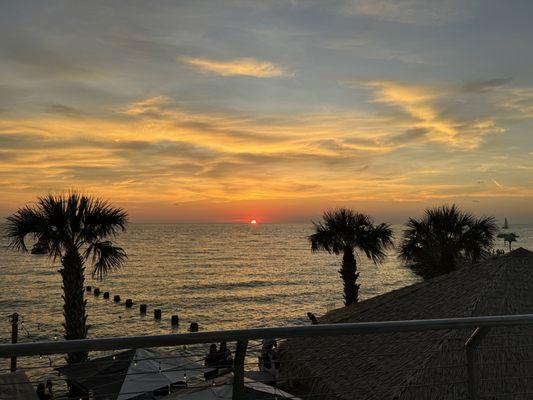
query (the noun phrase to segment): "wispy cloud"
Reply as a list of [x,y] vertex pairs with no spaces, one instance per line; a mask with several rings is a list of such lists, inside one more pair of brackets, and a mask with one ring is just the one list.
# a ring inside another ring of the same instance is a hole
[[229,60],[219,60],[204,58],[185,57],[179,57],[180,61],[199,71],[206,73],[211,73],[223,76],[248,76],[260,78],[270,78],[287,76],[291,74],[284,68],[270,61],[263,61],[252,58],[241,58]]
[[381,20],[420,25],[444,24],[459,21],[468,17],[470,5],[468,1],[452,0],[429,1],[419,0],[346,0],[344,10],[347,12],[358,15],[366,16]]
[[125,114],[134,116],[136,115],[140,115],[159,114],[162,106],[169,103],[169,99],[162,95],[157,96],[137,101],[130,105],[125,109],[121,111]]
[[456,149],[474,149],[479,147],[487,135],[504,132],[505,128],[499,125],[497,121],[485,115],[465,115],[463,106],[457,113],[450,105],[458,101],[463,89],[456,90],[450,85],[421,86],[393,81],[362,81],[345,79],[341,83],[357,89],[365,88],[371,90],[371,101],[388,107],[380,111],[383,115],[396,113],[395,122],[397,126],[403,119],[397,115],[398,110],[406,114],[402,122],[406,132],[399,135],[391,135],[388,139],[395,143],[410,142],[436,142],[444,144]]
[[494,179],[492,179],[492,181],[499,189],[503,189],[504,187],[504,186]]
[[471,92],[478,93],[485,92],[492,89],[508,84],[511,80],[510,78],[495,78],[487,80],[470,82],[464,85],[462,89],[466,92]]

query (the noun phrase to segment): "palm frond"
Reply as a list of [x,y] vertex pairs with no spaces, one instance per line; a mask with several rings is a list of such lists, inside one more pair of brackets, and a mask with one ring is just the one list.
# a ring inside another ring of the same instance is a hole
[[96,241],[115,236],[120,231],[125,231],[128,221],[128,216],[126,211],[122,209],[114,207],[104,200],[98,199],[92,199],[82,198],[83,207],[80,211],[80,223],[82,227],[80,230],[80,240],[88,242]]
[[322,250],[332,253],[338,254],[338,251],[333,251],[339,247],[335,245],[336,237],[331,230],[326,227],[323,223],[319,222],[313,222],[315,233],[309,236],[308,239],[311,245],[312,252],[316,252]]
[[343,208],[324,212],[321,222],[313,222],[315,233],[309,236],[312,251],[324,250],[330,253],[336,254],[340,254],[346,249],[352,250],[358,248],[364,252],[366,256],[374,262],[379,263],[383,261],[386,255],[386,251],[392,244],[392,231],[387,223],[374,226],[370,217],[364,214]]
[[127,258],[127,255],[123,248],[113,245],[113,243],[109,241],[104,241],[100,242],[95,242],[88,246],[88,247],[84,253],[84,257],[87,258],[92,254],[92,261],[93,265],[92,276],[101,279],[110,272],[121,267]]
[[483,217],[478,219],[470,213],[461,211],[456,205],[448,206],[444,206],[427,209],[423,217],[419,219],[409,219],[404,233],[399,255],[405,262],[414,262],[417,270],[424,271],[426,276],[435,276],[455,268],[455,260],[464,260],[475,262],[492,248],[496,226],[494,218],[490,217]]
[[393,233],[389,224],[383,223],[371,227],[365,235],[365,239],[360,241],[359,247],[362,249],[366,256],[376,264],[381,264],[385,259],[387,255],[387,250],[393,246],[393,240],[392,242]]
[[475,262],[484,254],[488,253],[494,244],[495,236],[498,229],[495,218],[493,217],[481,217],[483,218],[475,219],[470,223],[469,228],[463,235],[464,250],[466,257]]
[[43,215],[35,207],[26,206],[7,218],[6,236],[9,242],[9,246],[14,249],[20,251],[28,251],[25,242],[25,240],[29,235],[40,236],[46,228]]
[[108,236],[113,236],[120,230],[124,230],[127,223],[127,214],[124,210],[113,207],[107,202],[73,191],[66,194],[50,194],[40,197],[34,206],[23,207],[8,219],[7,234],[12,248],[27,251],[24,239],[29,235],[34,235],[41,244],[49,250],[48,255],[55,260],[63,256],[67,248],[73,248],[80,249],[93,243],[100,242]]

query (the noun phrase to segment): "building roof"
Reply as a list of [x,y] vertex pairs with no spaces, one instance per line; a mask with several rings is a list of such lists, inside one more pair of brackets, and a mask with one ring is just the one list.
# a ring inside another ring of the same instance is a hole
[[[463,399],[467,397],[465,342],[473,334],[473,329],[430,331],[337,336],[333,337],[290,339],[285,344],[281,356],[281,376],[291,379],[295,394],[301,396],[312,394],[313,398],[344,399]],[[522,314],[533,313],[533,253],[521,248],[503,256],[491,258],[472,266],[372,298],[350,306],[331,311],[319,319],[319,323],[336,323],[405,320]],[[482,398],[510,398],[508,393],[523,393],[522,397],[516,395],[512,398],[531,398],[533,391],[533,326],[491,328],[477,351],[479,385],[477,389]]]

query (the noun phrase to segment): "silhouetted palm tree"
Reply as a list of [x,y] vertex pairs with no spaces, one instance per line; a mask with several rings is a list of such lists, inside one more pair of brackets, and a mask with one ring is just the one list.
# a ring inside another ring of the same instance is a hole
[[427,209],[424,216],[419,219],[410,218],[407,224],[407,228],[403,234],[403,240],[399,255],[404,261],[414,263],[409,266],[418,274],[427,279],[453,271],[457,268],[457,261],[462,260],[475,263],[492,248],[497,227],[494,217],[485,217],[477,218],[469,213],[459,210],[456,205]]
[[[86,338],[87,332],[84,290],[84,281],[85,261],[92,262],[92,275],[101,279],[109,272],[121,266],[127,256],[123,249],[114,245],[109,239],[125,229],[127,222],[127,214],[124,210],[112,207],[108,202],[75,193],[65,195],[50,195],[41,198],[33,205],[27,205],[8,218],[7,233],[12,248],[23,251],[28,251],[24,240],[29,236],[34,238],[47,249],[47,253],[54,261],[60,257],[62,267],[59,271],[62,277],[63,286],[65,339],[69,340]],[[87,353],[70,353],[66,359],[70,363],[84,361],[87,357]]]
[[342,266],[339,271],[344,283],[344,292],[345,306],[358,302],[358,293],[360,285],[356,283],[359,275],[354,251],[359,250],[377,265],[385,259],[387,248],[392,247],[392,230],[388,224],[374,225],[370,217],[366,215],[342,208],[336,210],[324,212],[321,222],[313,222],[315,233],[309,236],[312,252],[323,250],[338,255],[343,254]]

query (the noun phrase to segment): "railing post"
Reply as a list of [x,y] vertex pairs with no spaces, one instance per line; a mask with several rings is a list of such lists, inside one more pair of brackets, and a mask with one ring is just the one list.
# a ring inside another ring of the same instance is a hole
[[234,363],[234,374],[233,385],[232,400],[242,400],[244,397],[244,366],[247,348],[248,342],[247,340],[237,341]]
[[[12,331],[11,342],[13,343],[17,343],[18,341],[18,321],[19,317],[18,313],[13,313],[11,317]],[[17,368],[17,357],[12,355],[11,359],[10,370],[11,372],[15,372]]]
[[469,400],[478,400],[477,391],[478,382],[477,382],[476,359],[476,350],[481,341],[485,337],[488,332],[490,328],[486,327],[477,327],[468,339],[465,344],[465,348],[467,361],[467,374],[468,396]]

